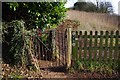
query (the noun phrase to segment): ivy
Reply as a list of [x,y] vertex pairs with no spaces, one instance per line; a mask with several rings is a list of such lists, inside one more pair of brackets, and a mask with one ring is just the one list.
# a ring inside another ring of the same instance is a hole
[[[37,33],[38,28],[42,31],[52,28],[56,28],[59,23],[63,20],[65,16],[66,8],[64,7],[65,3],[66,2],[6,2],[8,3],[4,2],[2,4],[2,16],[4,21],[2,25],[2,29],[3,33],[2,35],[3,39],[3,57],[5,61],[6,59],[9,63],[20,64],[25,64],[26,62],[26,54],[29,49],[29,44],[31,35],[32,36],[36,36],[36,31]],[[41,37],[44,42],[46,41],[47,35],[42,35]]]
[[[3,14],[3,18],[11,12],[12,12],[12,14],[9,14],[13,17],[15,18],[13,19],[20,19],[24,20],[27,25],[30,26],[34,26],[31,28],[39,28],[43,30],[46,29],[52,28],[56,28],[59,23],[63,20],[65,16],[66,8],[64,6],[66,2],[13,2],[9,3],[3,3],[3,6],[8,7],[7,9],[4,9]],[[12,19],[14,18],[10,18],[8,19]],[[8,8],[9,10],[7,10]],[[9,12],[7,11],[11,11]]]
[[31,36],[35,36],[36,34],[35,35],[36,30],[35,29],[31,30],[27,30],[24,25],[25,24],[24,21],[21,21],[15,20],[9,23],[4,22],[2,25],[3,29],[2,31],[3,31],[2,35],[3,39],[3,46],[4,44],[3,51],[3,60],[4,60],[6,56],[7,58],[6,60],[11,63],[14,64],[26,64],[26,58],[27,58],[26,56],[27,52],[29,49],[29,41]]

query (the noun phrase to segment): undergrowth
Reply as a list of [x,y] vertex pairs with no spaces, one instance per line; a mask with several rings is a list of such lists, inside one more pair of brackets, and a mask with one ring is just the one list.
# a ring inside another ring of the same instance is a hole
[[119,62],[115,61],[117,62],[107,63],[103,62],[105,61],[100,62],[92,61],[82,61],[79,60],[75,61],[75,62],[73,66],[74,70],[77,70],[79,72],[85,71],[90,72],[95,72],[103,74],[111,74],[115,72],[119,69],[119,66],[116,64]]

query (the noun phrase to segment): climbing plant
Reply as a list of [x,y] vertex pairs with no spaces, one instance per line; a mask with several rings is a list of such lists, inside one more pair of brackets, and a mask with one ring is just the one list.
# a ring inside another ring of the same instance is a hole
[[[33,28],[39,28],[44,31],[45,30],[49,28],[53,28],[57,27],[57,26],[60,22],[60,21],[64,19],[66,10],[65,6],[64,8],[65,2],[11,2],[9,3],[3,3],[3,12],[2,10],[3,14],[3,20],[8,21],[10,21],[14,19],[16,20],[17,19],[23,19],[28,26],[26,27],[30,29]],[[7,15],[9,16],[6,16]]]
[[26,62],[26,52],[28,51],[29,47],[29,41],[31,36],[35,36],[35,30],[30,31],[26,30],[25,25],[24,27],[24,22],[22,21],[15,20],[9,23],[5,23],[5,21],[2,25],[3,29],[2,31],[3,31],[2,35],[3,39],[2,41],[3,41],[2,45],[3,43],[3,56],[2,54],[3,58],[3,61],[13,64],[25,64]]
[[[4,2],[2,4],[2,18],[3,22],[2,27],[3,35],[2,33],[3,41],[3,59],[5,62],[17,64],[25,64],[26,62],[26,52],[27,52],[29,48],[29,44],[30,38],[31,36],[35,36],[38,29],[40,29],[42,31],[46,30],[46,29],[58,27],[56,26],[63,20],[65,15],[66,9],[64,6],[65,2],[6,2],[8,3]],[[47,35],[43,35],[42,37],[41,35],[42,40],[46,40],[43,38]]]

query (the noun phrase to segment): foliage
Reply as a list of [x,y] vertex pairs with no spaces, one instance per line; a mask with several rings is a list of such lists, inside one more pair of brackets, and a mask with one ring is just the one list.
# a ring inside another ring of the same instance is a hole
[[90,12],[95,12],[97,8],[96,5],[90,2],[76,2],[74,5],[74,9],[77,10]]
[[81,11],[91,12],[95,12],[106,13],[113,13],[113,9],[111,3],[109,2],[104,2],[106,3],[102,2],[96,3],[99,5],[96,5],[91,2],[77,2],[74,4],[74,8],[73,9]]
[[102,62],[88,61],[82,61],[78,60],[74,63],[76,64],[73,66],[75,70],[84,71],[97,72],[104,74],[113,74],[111,73],[115,72],[115,69],[116,71],[119,67],[116,65],[112,65],[116,62],[110,64]]
[[107,13],[113,13],[113,11],[112,4],[109,2],[104,2],[106,3],[102,2],[99,2],[98,11],[98,12]]
[[43,76],[41,72],[37,72],[32,70],[32,71],[27,69],[25,66],[18,66],[20,67],[15,66],[11,66],[8,64],[4,64],[3,62],[2,67],[2,77],[0,77],[4,79],[11,78],[13,79],[11,80],[19,80],[20,79],[21,80],[23,78],[42,78]]
[[[6,2],[8,3],[4,2],[2,4],[2,14],[3,12],[2,18],[3,22],[4,22],[2,26],[3,28],[3,35],[2,33],[3,39],[3,55],[4,61],[8,63],[21,64],[26,63],[26,58],[27,60],[26,53],[28,52],[29,48],[30,37],[34,35],[35,37],[38,27],[40,30],[40,32],[50,28],[54,28],[59,24],[61,20],[63,20],[65,15],[66,9],[64,6],[65,2]],[[46,35],[42,35],[41,38],[45,41],[47,36]],[[16,21],[18,20],[23,20],[21,21]]]
[[13,21],[9,23],[3,23],[2,28],[3,26],[3,35],[2,33],[3,40],[3,44],[2,42],[3,46],[3,61],[4,59],[6,63],[7,60],[8,63],[19,64],[23,64],[25,62],[26,54],[25,54],[26,52],[29,48],[29,38],[33,35],[35,35],[35,30],[33,30],[29,31],[25,29],[24,23],[23,21],[19,21],[15,20],[17,21]]
[[[35,28],[39,28],[43,30],[47,29],[46,28],[50,29],[48,28],[55,28],[57,24],[58,25],[59,24],[61,20],[63,20],[65,15],[66,9],[64,6],[65,4],[65,2],[21,2],[23,3],[19,2],[14,2],[10,3],[4,3],[2,4],[3,8],[3,20],[8,21],[10,21],[16,19],[14,20],[18,19],[16,20],[20,19],[24,20],[26,24],[28,29]],[[5,16],[8,15],[7,17]],[[31,26],[33,27],[30,27]]]

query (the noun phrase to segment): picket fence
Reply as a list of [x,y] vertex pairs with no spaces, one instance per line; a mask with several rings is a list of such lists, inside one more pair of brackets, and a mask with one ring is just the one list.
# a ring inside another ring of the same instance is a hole
[[[51,63],[53,64],[51,66],[55,67],[62,66],[66,66],[67,68],[67,69],[73,66],[78,60],[87,64],[86,62],[104,63],[113,65],[114,66],[118,66],[118,64],[120,61],[120,31],[72,31],[72,28],[68,28],[64,31],[61,31],[53,30],[49,33],[47,33],[51,35],[50,36],[46,42],[44,43],[38,39],[39,42],[36,43],[40,43],[37,47],[35,52],[38,56],[38,59],[42,61],[42,59],[43,60],[47,61],[48,59],[51,65]],[[53,59],[55,55],[56,59]],[[42,64],[42,62],[41,61],[41,66]]]
[[117,65],[116,62],[120,61],[120,35],[119,31],[88,31],[90,32],[86,31],[71,31],[72,43],[72,51],[71,55],[72,54],[71,58],[74,63],[76,60],[85,61],[83,62],[88,61],[102,62],[110,64]]

